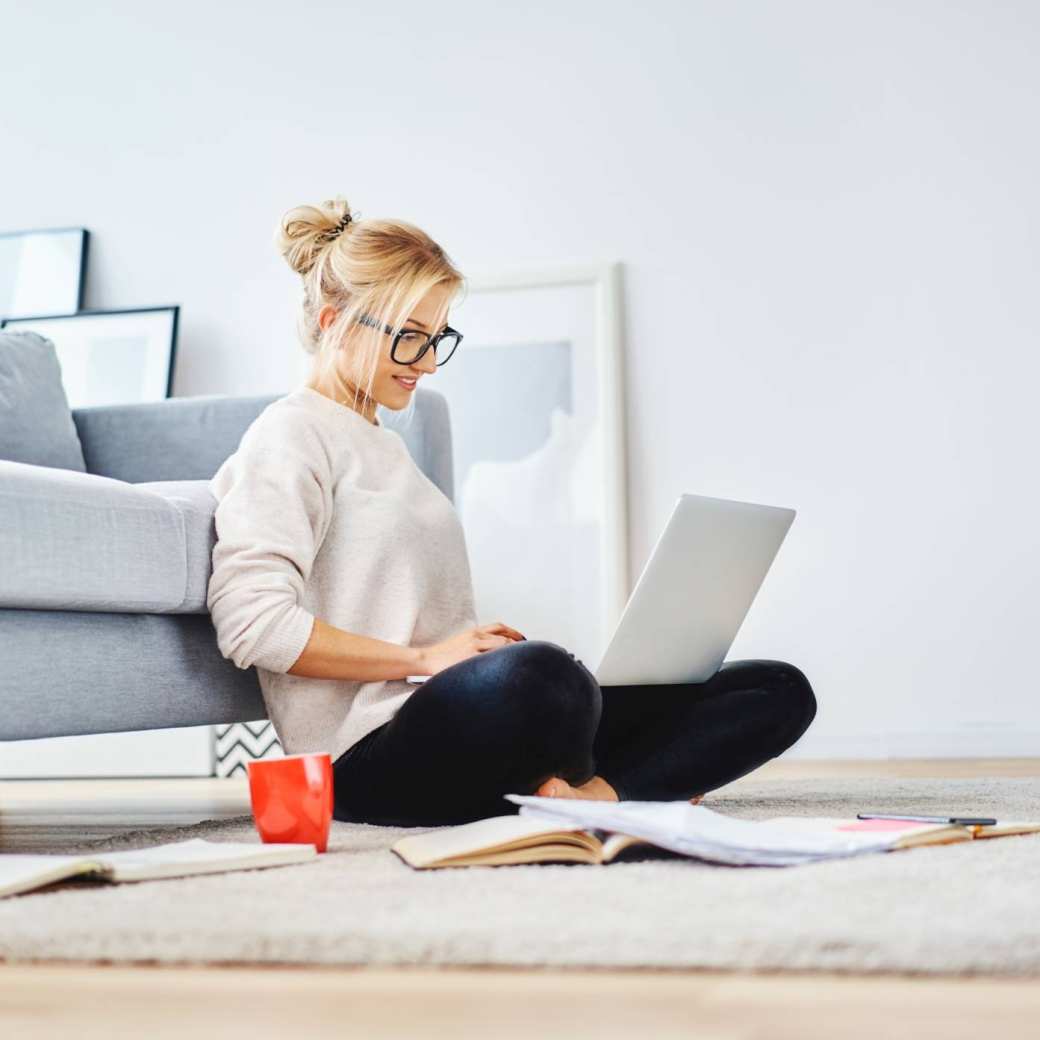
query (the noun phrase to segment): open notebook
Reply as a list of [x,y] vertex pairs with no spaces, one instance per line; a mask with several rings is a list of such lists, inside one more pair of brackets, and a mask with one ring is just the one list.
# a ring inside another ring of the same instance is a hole
[[314,844],[281,843],[213,842],[199,838],[140,849],[77,855],[47,854],[0,854],[0,897],[26,892],[59,881],[80,877],[115,882],[147,880],[284,865],[314,859],[318,854]]
[[849,819],[834,817],[777,817],[760,821],[738,819],[686,802],[609,802],[510,795],[504,797],[521,805],[520,815],[498,816],[401,838],[390,848],[412,868],[487,866],[547,862],[608,863],[632,845],[650,845],[716,864],[784,866],[861,854],[1040,831],[1040,822],[1001,821],[991,826]]

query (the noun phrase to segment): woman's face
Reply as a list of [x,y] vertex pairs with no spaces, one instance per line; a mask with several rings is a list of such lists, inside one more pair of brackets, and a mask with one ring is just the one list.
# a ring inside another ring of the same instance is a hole
[[[401,364],[391,359],[392,335],[382,334],[383,341],[373,382],[371,401],[360,402],[362,412],[369,421],[373,421],[377,404],[396,411],[407,407],[420,381],[436,370],[436,356],[431,348],[413,364]],[[434,286],[413,310],[402,327],[431,335],[441,330],[447,323],[447,312],[451,294],[448,286]],[[354,369],[356,352],[348,349],[352,337],[375,331],[372,327],[356,326],[347,335],[348,347],[338,352],[337,364],[340,377],[353,394],[359,384],[360,373]],[[319,322],[325,329],[336,317],[335,308],[324,306],[318,316]]]

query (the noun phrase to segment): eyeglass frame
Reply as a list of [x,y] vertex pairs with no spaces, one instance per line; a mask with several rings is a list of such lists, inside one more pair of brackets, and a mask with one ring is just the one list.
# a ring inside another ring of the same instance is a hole
[[[443,329],[433,335],[425,334],[419,329],[411,329],[401,328],[395,335],[393,326],[389,324],[384,324],[383,329],[385,334],[395,336],[391,345],[391,360],[398,364],[405,365],[416,364],[433,345],[436,359],[436,348],[442,338],[449,333],[458,337],[451,353],[443,362],[434,362],[438,368],[447,363],[457,350],[463,339],[463,334],[446,324]],[[400,361],[394,356],[400,340],[405,333],[418,333],[426,336],[426,341],[415,357],[409,361]],[[357,323],[371,327],[375,327],[377,322],[368,315],[362,315],[357,319]]]

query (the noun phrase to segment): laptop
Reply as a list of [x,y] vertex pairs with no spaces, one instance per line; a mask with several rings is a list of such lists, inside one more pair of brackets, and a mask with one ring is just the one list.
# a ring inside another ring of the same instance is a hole
[[[708,680],[719,670],[797,513],[793,509],[689,494],[681,494],[629,598],[600,662],[592,671],[600,686],[645,684],[698,683]],[[430,676],[407,676],[409,682],[421,682]]]

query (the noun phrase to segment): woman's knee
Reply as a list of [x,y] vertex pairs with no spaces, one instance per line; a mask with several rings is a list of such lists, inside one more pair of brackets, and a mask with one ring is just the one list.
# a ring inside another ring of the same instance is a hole
[[794,743],[806,732],[817,714],[817,701],[810,682],[802,671],[792,664],[780,661],[767,661],[761,663],[766,666],[769,685],[775,696],[782,699],[781,713],[788,728],[788,746]]
[[481,696],[469,699],[472,710],[494,722],[494,736],[509,746],[508,757],[515,759],[508,769],[507,781],[517,790],[532,788],[552,774],[586,780],[594,773],[593,744],[602,709],[601,691],[594,677],[564,647],[546,640],[523,640],[480,654],[479,677],[474,689]]
[[512,720],[515,738],[524,744],[526,768],[534,775],[580,775],[583,782],[593,771],[592,749],[602,710],[602,694],[596,679],[562,646],[546,640],[524,640],[492,652],[502,654],[503,680],[497,695],[504,715]]
[[594,677],[565,647],[547,640],[523,640],[500,649],[510,655],[508,686],[516,697],[521,698],[524,705],[530,706],[540,715],[591,721],[594,730],[598,723],[601,711],[601,691]]

